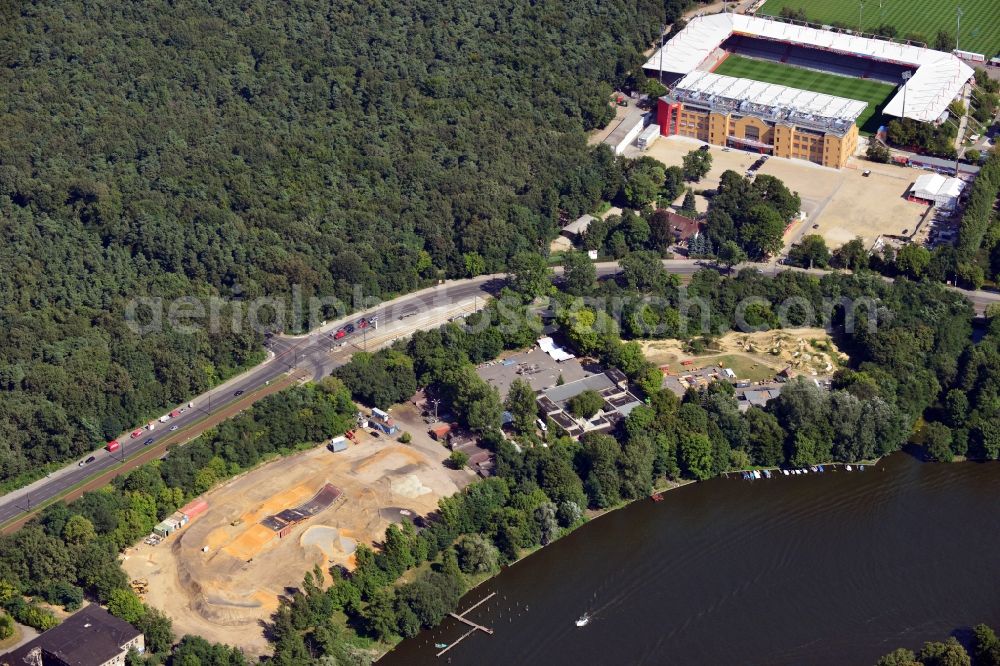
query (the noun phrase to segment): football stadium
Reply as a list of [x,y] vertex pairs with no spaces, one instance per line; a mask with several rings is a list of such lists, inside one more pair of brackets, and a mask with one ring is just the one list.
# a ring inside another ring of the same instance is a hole
[[644,66],[647,75],[662,81],[670,90],[658,103],[657,121],[662,135],[678,135],[775,156],[802,159],[840,169],[857,147],[859,128],[871,134],[886,116],[938,123],[947,117],[947,107],[973,75],[973,70],[954,55],[912,45],[746,15],[724,13],[694,18],[685,28],[651,56]]

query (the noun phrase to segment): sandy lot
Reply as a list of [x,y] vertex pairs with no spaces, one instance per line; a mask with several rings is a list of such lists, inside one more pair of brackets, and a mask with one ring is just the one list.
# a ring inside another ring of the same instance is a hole
[[[318,563],[325,571],[332,564],[353,566],[352,555],[357,542],[372,544],[381,539],[388,524],[406,519],[401,508],[419,516],[434,510],[440,498],[455,493],[473,478],[471,473],[449,470],[442,465],[449,451],[414,432],[414,444],[404,446],[387,437],[373,438],[367,434],[345,451],[334,455],[321,446],[268,464],[204,495],[210,510],[154,548],[144,544],[129,550],[123,566],[131,579],[144,578],[150,582],[146,601],[172,617],[176,634],[195,633],[213,641],[237,645],[257,656],[268,651],[261,625],[277,607],[280,597],[299,585],[305,572]],[[266,517],[308,501],[328,482],[343,491],[343,495],[316,515],[295,525],[285,537],[259,522]]]
[[[860,235],[869,248],[880,234],[903,235],[903,231],[913,232],[927,207],[923,205],[906,201],[903,197],[921,171],[900,166],[875,164],[852,157],[845,168],[836,170],[801,160],[770,158],[758,172],[778,177],[792,190],[799,193],[807,219],[793,226],[785,235],[786,248],[810,233],[822,235],[832,250]],[[720,147],[712,146],[713,166],[707,177],[693,186],[699,189],[717,188],[719,176],[728,169],[743,174],[756,159],[758,155],[736,150],[724,152]],[[662,137],[644,153],[670,166],[681,165],[683,155],[703,144],[699,141],[682,137]],[[862,177],[863,169],[872,169],[870,177]]]
[[[800,328],[750,333],[733,332],[717,339],[714,348],[699,356],[684,350],[683,342],[678,340],[656,340],[642,343],[646,357],[666,371],[673,374],[681,373],[685,369],[697,369],[716,364],[733,369],[739,378],[760,381],[773,377],[775,373],[789,366],[809,376],[829,376],[840,363],[847,360],[847,356],[839,351],[825,330],[818,328]],[[681,361],[692,360],[689,366],[682,366]]]

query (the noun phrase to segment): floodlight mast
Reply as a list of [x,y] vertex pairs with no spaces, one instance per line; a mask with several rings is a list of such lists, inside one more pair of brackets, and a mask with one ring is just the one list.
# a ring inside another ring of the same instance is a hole
[[905,112],[906,101],[907,81],[911,78],[913,73],[909,71],[907,71],[902,74],[903,83],[903,105],[902,109],[901,118],[905,120]]
[[956,17],[957,21],[956,30],[956,41],[955,50],[958,51],[959,49],[960,22],[960,20],[963,14],[963,11],[961,7],[956,7]]

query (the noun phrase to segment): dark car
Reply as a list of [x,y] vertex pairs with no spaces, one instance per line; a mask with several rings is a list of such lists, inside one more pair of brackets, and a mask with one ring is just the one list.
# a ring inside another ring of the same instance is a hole
[[239,390],[235,392],[234,395],[236,397],[240,396],[244,394],[244,392],[243,390]]
[[174,425],[170,427],[170,431],[176,431],[179,427],[178,425]]
[[707,151],[710,149],[708,144],[704,144],[699,147],[699,150],[703,151]]
[[370,433],[373,437],[378,438],[382,435],[381,434],[380,432],[376,430],[372,430]]
[[153,443],[154,442],[154,438],[147,438],[143,443],[144,446],[147,446]]
[[347,334],[353,333],[355,330],[355,326],[352,324],[349,324],[343,328]]
[[89,464],[93,462],[96,458],[95,456],[89,456],[84,462],[84,464]]

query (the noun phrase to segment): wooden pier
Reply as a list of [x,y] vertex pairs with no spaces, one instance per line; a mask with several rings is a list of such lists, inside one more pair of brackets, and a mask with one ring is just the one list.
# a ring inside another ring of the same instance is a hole
[[435,656],[439,657],[468,637],[477,631],[481,631],[490,635],[494,633],[493,629],[479,625],[464,617],[473,610],[490,599],[498,593],[493,592],[461,613],[462,614],[449,613],[450,616],[472,628],[453,642],[438,652]]

